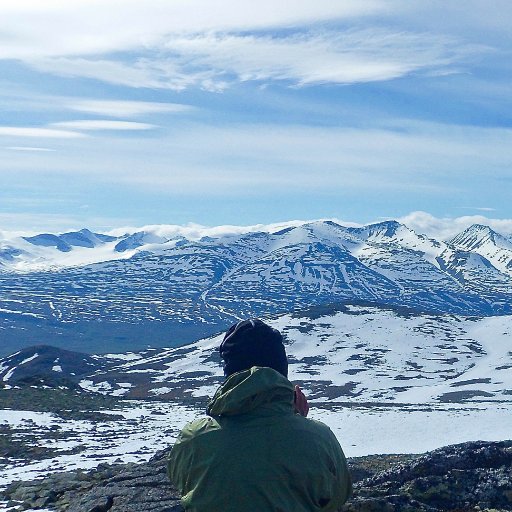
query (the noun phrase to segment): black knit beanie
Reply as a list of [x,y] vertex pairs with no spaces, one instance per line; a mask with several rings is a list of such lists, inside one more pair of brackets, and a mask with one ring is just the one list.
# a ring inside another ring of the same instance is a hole
[[224,373],[226,377],[232,374],[255,366],[270,367],[287,377],[288,369],[288,364],[281,333],[258,319],[247,319],[234,325],[227,331],[219,348],[220,355],[224,362]]

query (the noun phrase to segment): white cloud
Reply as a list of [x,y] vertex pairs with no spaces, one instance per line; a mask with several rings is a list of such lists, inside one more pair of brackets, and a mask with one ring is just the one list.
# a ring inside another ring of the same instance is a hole
[[84,135],[80,133],[71,131],[37,127],[24,127],[0,126],[0,136],[19,137],[23,138],[27,137],[32,138],[77,138],[84,137]]
[[166,89],[180,91],[197,84],[205,90],[219,91],[224,89],[226,84],[221,80],[213,80],[216,74],[215,70],[182,70],[177,62],[162,56],[156,51],[156,57],[150,58],[137,58],[133,61],[128,62],[102,59],[89,59],[78,57],[58,57],[52,58],[30,59],[27,63],[37,70],[66,77],[76,77],[93,79],[117,85],[136,88]]
[[439,240],[447,240],[464,230],[473,224],[479,224],[486,225],[498,232],[507,236],[512,234],[512,219],[497,219],[491,218],[481,215],[476,215],[456,217],[436,217],[427,212],[417,211],[402,217],[397,220],[417,232],[425,234]]
[[218,74],[229,73],[237,75],[240,80],[289,80],[302,85],[316,83],[351,83],[393,79],[419,70],[444,68],[482,51],[482,47],[462,45],[453,39],[425,34],[417,34],[374,29],[366,30],[333,31],[317,33],[302,33],[284,37],[247,35],[204,35],[171,39],[165,44],[166,48],[179,56],[187,67],[212,70]]
[[167,36],[143,56],[133,57],[131,61],[77,57],[48,57],[29,60],[30,65],[41,71],[67,76],[92,78],[124,86],[183,90],[193,85],[212,90],[223,90],[231,80],[251,81],[283,80],[298,85],[321,83],[334,83],[343,84],[394,79],[414,72],[449,73],[455,70],[469,58],[489,50],[481,46],[462,44],[451,38],[423,33],[419,34],[374,29],[366,30],[303,32],[285,36],[218,34],[191,34]]
[[293,220],[277,222],[266,224],[258,224],[242,226],[236,225],[205,226],[191,222],[184,225],[157,224],[140,226],[127,226],[114,228],[106,233],[115,236],[120,236],[126,233],[130,233],[138,231],[149,231],[165,238],[174,238],[182,236],[190,240],[198,240],[204,237],[210,237],[215,238],[220,237],[241,235],[246,233],[263,232],[274,233],[286,228],[300,226],[309,222],[328,221],[333,221],[341,225],[348,227],[359,227],[363,225],[357,222],[340,220],[335,218],[328,218],[324,219],[304,220]]
[[106,233],[115,236],[120,236],[124,234],[139,231],[149,231],[166,238],[174,238],[182,236],[192,240],[198,240],[203,237],[219,237],[235,235],[239,235],[252,232],[268,232],[272,233],[288,227],[300,226],[308,221],[298,220],[293,220],[289,221],[279,222],[268,224],[260,224],[245,226],[230,225],[210,226],[206,226],[194,223],[190,223],[183,225],[168,225],[168,224],[136,226],[127,226],[115,228]]
[[114,117],[127,117],[138,116],[148,114],[173,113],[177,113],[189,111],[194,107],[184,104],[159,102],[139,101],[105,100],[63,98],[63,103],[66,108],[78,111]]
[[150,66],[137,63],[128,64],[111,60],[99,59],[90,59],[70,57],[57,57],[53,58],[30,59],[29,64],[39,71],[56,74],[61,76],[90,78],[118,85],[133,87],[159,88],[182,89],[193,82],[184,77],[173,75],[167,78],[161,71]]
[[8,146],[10,147],[6,147],[6,149],[16,151],[41,152],[51,152],[56,151],[55,149],[38,147],[20,146]]
[[74,120],[71,121],[52,123],[51,126],[59,128],[66,128],[80,130],[119,130],[123,131],[142,130],[147,130],[156,128],[157,126],[152,124],[126,121],[104,120]]
[[459,209],[471,210],[478,211],[491,212],[496,211],[496,209],[491,207],[475,207],[464,206],[460,207],[456,207]]
[[[468,57],[480,56],[484,47],[468,44],[458,33],[456,38],[427,28],[406,32],[407,18],[398,23],[402,14],[422,10],[421,4],[414,2],[408,5],[399,0],[364,0],[336,2],[329,0],[295,0],[292,7],[285,1],[219,0],[213,5],[207,0],[170,1],[160,0],[125,0],[121,10],[116,0],[75,0],[71,2],[35,2],[22,0],[12,5],[0,4],[0,16],[7,28],[0,50],[0,59],[18,59],[40,71],[64,76],[90,78],[128,87],[181,90],[194,86],[209,90],[223,90],[231,80],[283,80],[299,85],[323,83],[352,83],[393,79],[418,71],[443,74],[462,71]],[[330,29],[321,31],[319,27],[328,25]]]
[[234,31],[259,30],[280,27],[293,27],[334,20],[348,20],[363,16],[385,12],[388,8],[384,0],[365,0],[334,2],[330,0],[294,0],[293,5],[283,0],[216,0],[215,4],[208,0],[144,0],[123,0],[121,5],[118,0],[75,0],[68,2],[61,0],[19,0],[15,2],[0,2],[0,18],[4,27],[3,43],[0,47],[0,59],[31,59],[35,57],[52,57],[97,55],[106,53],[153,47],[164,36],[171,34],[194,33],[212,31]]
[[84,175],[99,185],[105,181],[173,193],[238,194],[241,190],[248,196],[272,186],[272,190],[333,191],[337,190],[398,192],[421,191],[430,195],[434,193],[443,197],[463,191],[477,178],[493,184],[509,178],[512,164],[512,129],[403,122],[392,126],[371,129],[359,128],[284,126],[243,124],[224,126],[184,123],[167,127],[158,138],[138,136],[127,139],[105,134],[101,137],[60,141],[58,153],[41,155],[24,154],[22,158],[0,159],[0,172],[31,172],[35,169],[54,175]]

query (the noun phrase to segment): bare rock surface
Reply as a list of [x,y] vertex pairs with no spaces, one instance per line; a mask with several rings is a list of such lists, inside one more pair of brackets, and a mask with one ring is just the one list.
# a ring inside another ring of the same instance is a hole
[[353,499],[344,508],[347,512],[408,511],[423,511],[427,512],[446,511],[458,512],[491,510],[512,511],[512,440],[501,442],[471,442],[441,448],[425,454],[410,462],[394,465],[388,469],[355,483]]
[[58,473],[41,480],[13,483],[6,490],[4,499],[12,500],[10,505],[20,504],[20,510],[43,508],[59,511],[75,512],[163,512],[182,511],[177,492],[170,485],[166,472],[166,450],[158,453],[148,462],[143,464],[102,465],[90,472],[77,471]]
[[[344,512],[404,512],[423,511],[428,512],[449,511],[453,512],[512,511],[512,441],[492,442],[479,441],[449,446],[419,456],[401,455],[373,456],[349,459],[354,479],[354,496],[343,508]],[[55,474],[41,480],[12,483],[0,496],[0,500],[9,500],[9,506],[19,506],[18,510],[44,508],[50,510],[70,512],[177,512],[182,510],[178,494],[168,482],[165,465],[167,451],[158,452],[149,462],[143,464],[103,465],[90,472],[77,471]]]

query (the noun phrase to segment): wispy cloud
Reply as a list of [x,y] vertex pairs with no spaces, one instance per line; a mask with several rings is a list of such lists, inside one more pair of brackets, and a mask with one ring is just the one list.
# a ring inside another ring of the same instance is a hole
[[[5,43],[0,48],[0,59],[17,59],[40,71],[61,76],[89,78],[128,87],[181,90],[194,86],[210,90],[223,90],[232,81],[284,81],[301,86],[323,83],[344,84],[388,80],[416,73],[447,74],[463,70],[468,59],[479,57],[490,49],[486,46],[467,43],[463,37],[446,35],[428,30],[405,31],[406,25],[386,24],[392,17],[422,7],[416,2],[405,3],[399,0],[366,0],[335,2],[331,0],[296,0],[291,8],[284,3],[262,0],[255,3],[248,0],[219,0],[214,7],[206,0],[191,0],[187,2],[166,2],[162,0],[149,0],[142,5],[135,0],[125,0],[121,11],[114,0],[74,0],[71,5],[56,1],[40,3],[25,0],[14,5],[0,4],[0,17],[10,29],[4,35]],[[375,24],[375,14],[384,17]]]
[[116,85],[137,88],[164,89],[181,91],[193,86],[199,86],[207,90],[221,90],[225,88],[225,81],[214,79],[218,72],[210,69],[183,69],[172,57],[164,57],[157,51],[154,57],[133,58],[120,60],[96,59],[77,57],[53,57],[34,59],[27,61],[30,66],[39,71],[66,77],[76,77],[93,79]]
[[253,80],[288,80],[301,85],[317,83],[351,83],[384,80],[400,77],[415,71],[445,68],[483,50],[483,48],[461,44],[455,40],[427,34],[417,34],[373,29],[369,30],[328,31],[317,33],[299,33],[284,37],[253,35],[211,35],[172,39],[165,44],[166,48],[181,57],[183,66],[212,70],[217,74],[234,74],[242,81]]
[[181,90],[194,86],[210,90],[223,90],[231,81],[284,81],[301,86],[322,83],[347,84],[395,79],[413,73],[440,75],[465,71],[468,60],[479,58],[491,49],[488,45],[470,44],[473,33],[492,34],[494,29],[503,31],[510,8],[503,0],[495,11],[490,12],[486,4],[478,0],[470,0],[464,7],[437,2],[427,8],[418,0],[364,0],[336,2],[329,0],[296,0],[292,8],[280,1],[219,0],[213,9],[209,0],[193,0],[182,2],[125,0],[121,10],[115,0],[75,0],[68,4],[57,0],[40,2],[25,0],[14,4],[6,2],[0,3],[0,17],[6,26],[0,51],[0,59],[15,59],[26,63],[41,71],[62,76],[90,78],[128,87]]
[[465,206],[462,206],[458,207],[454,207],[458,209],[472,210],[477,211],[492,212],[496,211],[496,209],[491,207],[475,207]]
[[5,149],[16,151],[38,152],[53,152],[57,150],[50,148],[37,147],[23,146],[9,146]]
[[[351,190],[356,191],[387,190],[394,193],[413,190],[442,196],[462,190],[475,179],[495,180],[509,175],[512,159],[509,148],[512,144],[512,130],[501,128],[480,128],[432,123],[404,123],[374,129],[260,124],[240,124],[228,126],[189,123],[165,128],[158,138],[140,136],[129,140],[104,134],[100,137],[66,142],[67,151],[60,151],[54,159],[50,153],[45,160],[27,155],[3,165],[6,172],[15,165],[28,171],[36,165],[42,171],[61,174],[84,175],[96,180],[123,183],[129,186],[157,190],[170,189],[175,193],[190,192],[208,194],[250,194],[271,187],[276,190]],[[77,152],[82,158],[74,158]]]
[[382,13],[389,9],[385,0],[364,0],[337,2],[330,0],[295,0],[292,9],[288,3],[271,0],[217,0],[214,5],[208,0],[169,1],[165,0],[123,0],[121,9],[117,0],[75,0],[68,2],[49,0],[42,2],[35,0],[24,0],[16,2],[0,2],[0,18],[8,29],[2,35],[4,43],[0,47],[0,59],[30,59],[36,57],[54,57],[95,55],[155,47],[163,37],[172,34],[195,33],[203,32],[261,30],[282,27],[287,28],[328,21],[350,20],[358,17]]
[[58,128],[67,128],[75,130],[119,130],[123,131],[146,130],[157,128],[157,126],[152,124],[127,121],[103,120],[75,120],[71,121],[52,123],[51,126]]
[[39,127],[24,127],[4,126],[0,126],[0,136],[4,136],[26,138],[24,137],[33,138],[78,138],[86,136],[81,133],[72,131]]
[[149,114],[176,113],[186,112],[194,109],[194,107],[185,104],[143,101],[106,100],[102,100],[73,98],[61,98],[64,107],[76,111],[122,118]]
[[181,90],[194,86],[212,90],[223,90],[231,81],[283,81],[300,86],[322,83],[344,84],[388,80],[418,72],[447,73],[458,71],[468,58],[473,58],[489,50],[482,46],[464,44],[452,38],[423,33],[417,34],[378,29],[340,31],[302,32],[284,36],[229,34],[196,34],[166,37],[153,49],[138,57],[134,55],[115,60],[111,58],[96,59],[80,57],[49,57],[31,60],[30,64],[38,70],[65,76],[86,77],[126,86]]
[[166,88],[179,90],[184,88],[195,81],[190,78],[182,76],[170,69],[166,71],[144,61],[127,62],[102,59],[89,59],[78,57],[47,57],[38,59],[31,59],[28,63],[35,69],[46,73],[50,73],[66,77],[76,77],[89,78],[113,84],[138,88]]

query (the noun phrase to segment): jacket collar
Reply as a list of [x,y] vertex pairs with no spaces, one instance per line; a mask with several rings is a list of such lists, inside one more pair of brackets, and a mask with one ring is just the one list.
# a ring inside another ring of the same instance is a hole
[[291,382],[278,372],[270,368],[264,367],[253,367],[231,375],[226,380],[217,390],[214,396],[207,406],[207,414],[214,416],[232,416],[250,413],[293,413],[294,387]]

